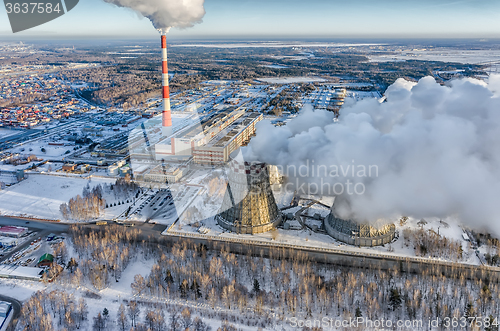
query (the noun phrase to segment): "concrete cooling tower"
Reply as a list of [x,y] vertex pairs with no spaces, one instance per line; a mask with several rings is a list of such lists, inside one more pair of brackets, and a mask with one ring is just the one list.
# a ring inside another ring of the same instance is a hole
[[215,218],[220,226],[232,232],[248,234],[263,233],[271,230],[280,224],[282,220],[282,215],[276,204],[269,180],[269,171],[266,163],[236,161],[234,158],[228,165],[228,183],[226,192],[219,213]]
[[359,223],[353,220],[341,218],[337,216],[336,205],[337,201],[335,201],[330,213],[324,220],[324,227],[329,235],[338,240],[351,245],[369,247],[381,245],[389,243],[395,238],[395,225],[382,220],[371,223]]

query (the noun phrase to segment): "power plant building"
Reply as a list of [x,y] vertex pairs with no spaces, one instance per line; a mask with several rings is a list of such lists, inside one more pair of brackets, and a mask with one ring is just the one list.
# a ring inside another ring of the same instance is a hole
[[251,137],[256,131],[255,124],[263,119],[263,115],[258,113],[253,112],[246,114],[237,120],[229,127],[223,130],[213,138],[205,145],[194,147],[193,152],[194,162],[197,163],[208,164],[212,165],[221,164],[229,161],[230,154],[249,141]]
[[351,245],[369,247],[383,245],[391,242],[395,236],[395,225],[379,221],[374,224],[369,224],[367,223],[361,224],[351,220],[342,219],[336,216],[332,207],[332,210],[328,216],[324,219],[324,228],[330,236],[338,240]]
[[229,160],[229,155],[245,143],[255,132],[255,124],[264,118],[262,114],[251,112],[245,112],[245,110],[239,110],[234,107],[230,107],[208,118],[201,121],[200,123],[179,131],[155,145],[155,156],[156,160],[183,160],[193,157],[195,162],[209,164],[221,164]]
[[229,163],[228,179],[228,183],[226,192],[219,213],[215,218],[217,222],[221,227],[230,231],[242,234],[250,234],[263,233],[271,230],[279,225],[282,221],[282,215],[276,204],[269,180],[268,169],[266,163],[251,162],[239,162],[234,159]]

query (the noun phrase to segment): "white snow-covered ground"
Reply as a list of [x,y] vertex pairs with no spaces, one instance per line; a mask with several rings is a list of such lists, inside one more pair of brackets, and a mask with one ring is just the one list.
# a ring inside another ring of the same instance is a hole
[[22,301],[28,300],[30,296],[37,291],[42,290],[46,287],[42,282],[28,281],[24,281],[12,279],[5,279],[1,278],[0,281],[0,294]]
[[[97,178],[90,178],[90,179],[75,177],[44,175],[30,174],[28,178],[17,184],[0,191],[0,213],[5,215],[18,216],[33,216],[37,218],[53,219],[57,220],[62,218],[59,208],[62,203],[67,203],[69,199],[77,195],[81,195],[84,187],[89,183],[92,188],[99,184],[114,183],[115,179]],[[127,207],[127,205],[122,205],[117,208],[106,209],[106,213],[103,217],[109,217],[123,212]]]
[[381,55],[368,55],[371,62],[385,62],[398,61],[413,60],[432,61],[453,62],[466,64],[471,63],[473,64],[500,61],[500,51],[496,50],[465,50],[445,49],[441,48],[432,50],[422,49],[405,51],[397,54]]
[[301,83],[320,82],[324,82],[327,80],[317,77],[309,77],[306,76],[302,77],[293,77],[271,78],[259,78],[255,80],[260,81],[272,84],[286,84]]

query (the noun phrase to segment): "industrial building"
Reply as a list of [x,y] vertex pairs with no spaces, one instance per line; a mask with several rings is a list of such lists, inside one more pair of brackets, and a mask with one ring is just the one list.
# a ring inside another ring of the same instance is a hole
[[4,236],[0,237],[0,247],[7,248],[16,246],[18,243],[18,238],[10,237],[2,237]]
[[8,278],[35,281],[39,281],[42,279],[43,269],[38,268],[34,267],[28,267],[6,264],[0,264],[0,278]]
[[206,164],[221,164],[228,161],[230,154],[248,141],[255,132],[255,124],[264,118],[262,114],[235,109],[234,107],[230,107],[204,120],[200,123],[175,133],[171,138],[159,143],[155,145],[155,154],[157,160],[183,160],[193,157],[194,162]]
[[[11,304],[7,302],[3,301],[0,301],[0,318],[6,318],[8,315],[11,309]],[[0,323],[0,327],[2,326]]]
[[204,118],[198,123],[184,129],[178,131],[155,145],[155,154],[157,160],[168,159],[170,160],[175,159],[180,160],[187,159],[192,157],[192,150],[196,147],[202,146],[232,123],[245,114],[245,110],[238,110],[233,107],[229,107],[211,116]]
[[103,127],[98,127],[91,125],[87,125],[82,128],[82,132],[88,133],[94,135],[98,135],[102,136],[102,131],[103,133],[104,129]]
[[135,179],[139,181],[155,182],[160,183],[173,183],[177,182],[182,178],[183,174],[183,170],[178,167],[162,164],[152,168],[146,167],[138,169],[134,172]]
[[2,226],[4,227],[0,227],[0,236],[8,237],[19,238],[28,232],[28,228],[23,227],[9,226]]
[[269,180],[268,169],[266,163],[236,161],[234,158],[229,164],[228,175],[228,183],[225,195],[219,213],[215,218],[218,224],[225,229],[234,232],[242,234],[251,234],[267,232],[278,226],[282,221],[282,215],[276,204]]
[[255,132],[255,127],[256,123],[263,119],[263,115],[255,112],[245,114],[228,127],[215,136],[205,145],[194,147],[192,152],[195,163],[199,163],[213,165],[225,163],[229,160],[230,154],[249,141],[251,137]]
[[319,91],[316,91],[311,94],[312,103],[315,109],[322,109],[334,112],[338,115],[341,107],[344,103],[347,92],[345,88],[340,88],[332,89],[326,88]]
[[123,133],[109,139],[105,142],[99,145],[96,149],[98,156],[108,156],[113,157],[126,155],[128,153],[129,143],[128,134]]
[[335,207],[335,202],[330,213],[324,220],[324,228],[330,236],[338,240],[351,245],[369,247],[383,245],[391,242],[394,238],[396,229],[394,224],[388,223],[382,220],[372,223],[359,223],[353,220],[343,219],[336,216]]
[[0,302],[0,330],[3,330],[7,328],[7,322],[8,324],[7,318],[11,312],[12,310],[12,306],[9,302],[1,301]]

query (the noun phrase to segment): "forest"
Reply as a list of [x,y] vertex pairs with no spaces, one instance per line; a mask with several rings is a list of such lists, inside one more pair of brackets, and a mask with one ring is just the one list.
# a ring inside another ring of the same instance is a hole
[[[225,245],[213,241],[205,245],[191,243],[186,240],[179,244],[165,240],[161,242],[144,237],[139,230],[127,230],[119,226],[112,226],[99,230],[90,230],[74,225],[70,234],[70,245],[74,254],[69,256],[67,248],[59,249],[60,262],[66,269],[55,281],[56,286],[63,288],[86,288],[85,296],[99,298],[100,292],[110,286],[111,282],[120,282],[123,272],[135,261],[154,261],[146,276],[137,274],[130,286],[131,298],[123,298],[117,311],[109,311],[104,305],[98,315],[82,317],[83,303],[62,293],[53,293],[61,299],[55,300],[56,308],[50,302],[50,295],[35,294],[23,311],[31,325],[46,326],[45,330],[75,330],[80,322],[95,330],[209,330],[206,319],[220,321],[218,330],[237,330],[237,325],[266,330],[288,330],[292,318],[307,319],[326,317],[337,319],[346,319],[363,316],[370,319],[425,320],[440,318],[442,329],[460,330],[444,327],[445,318],[477,317],[494,319],[499,313],[500,294],[498,280],[491,278],[472,278],[459,267],[452,269],[449,276],[438,275],[429,267],[423,266],[419,274],[404,273],[397,269],[385,270],[374,268],[352,268],[310,261],[304,253],[291,251],[286,259],[278,258],[282,252],[277,251],[266,257],[256,249],[243,250],[240,254],[231,253]],[[474,325],[469,330],[497,330],[496,324],[487,329]],[[35,312],[43,308],[52,314],[40,314]],[[190,323],[184,322],[185,314],[190,316]]]

